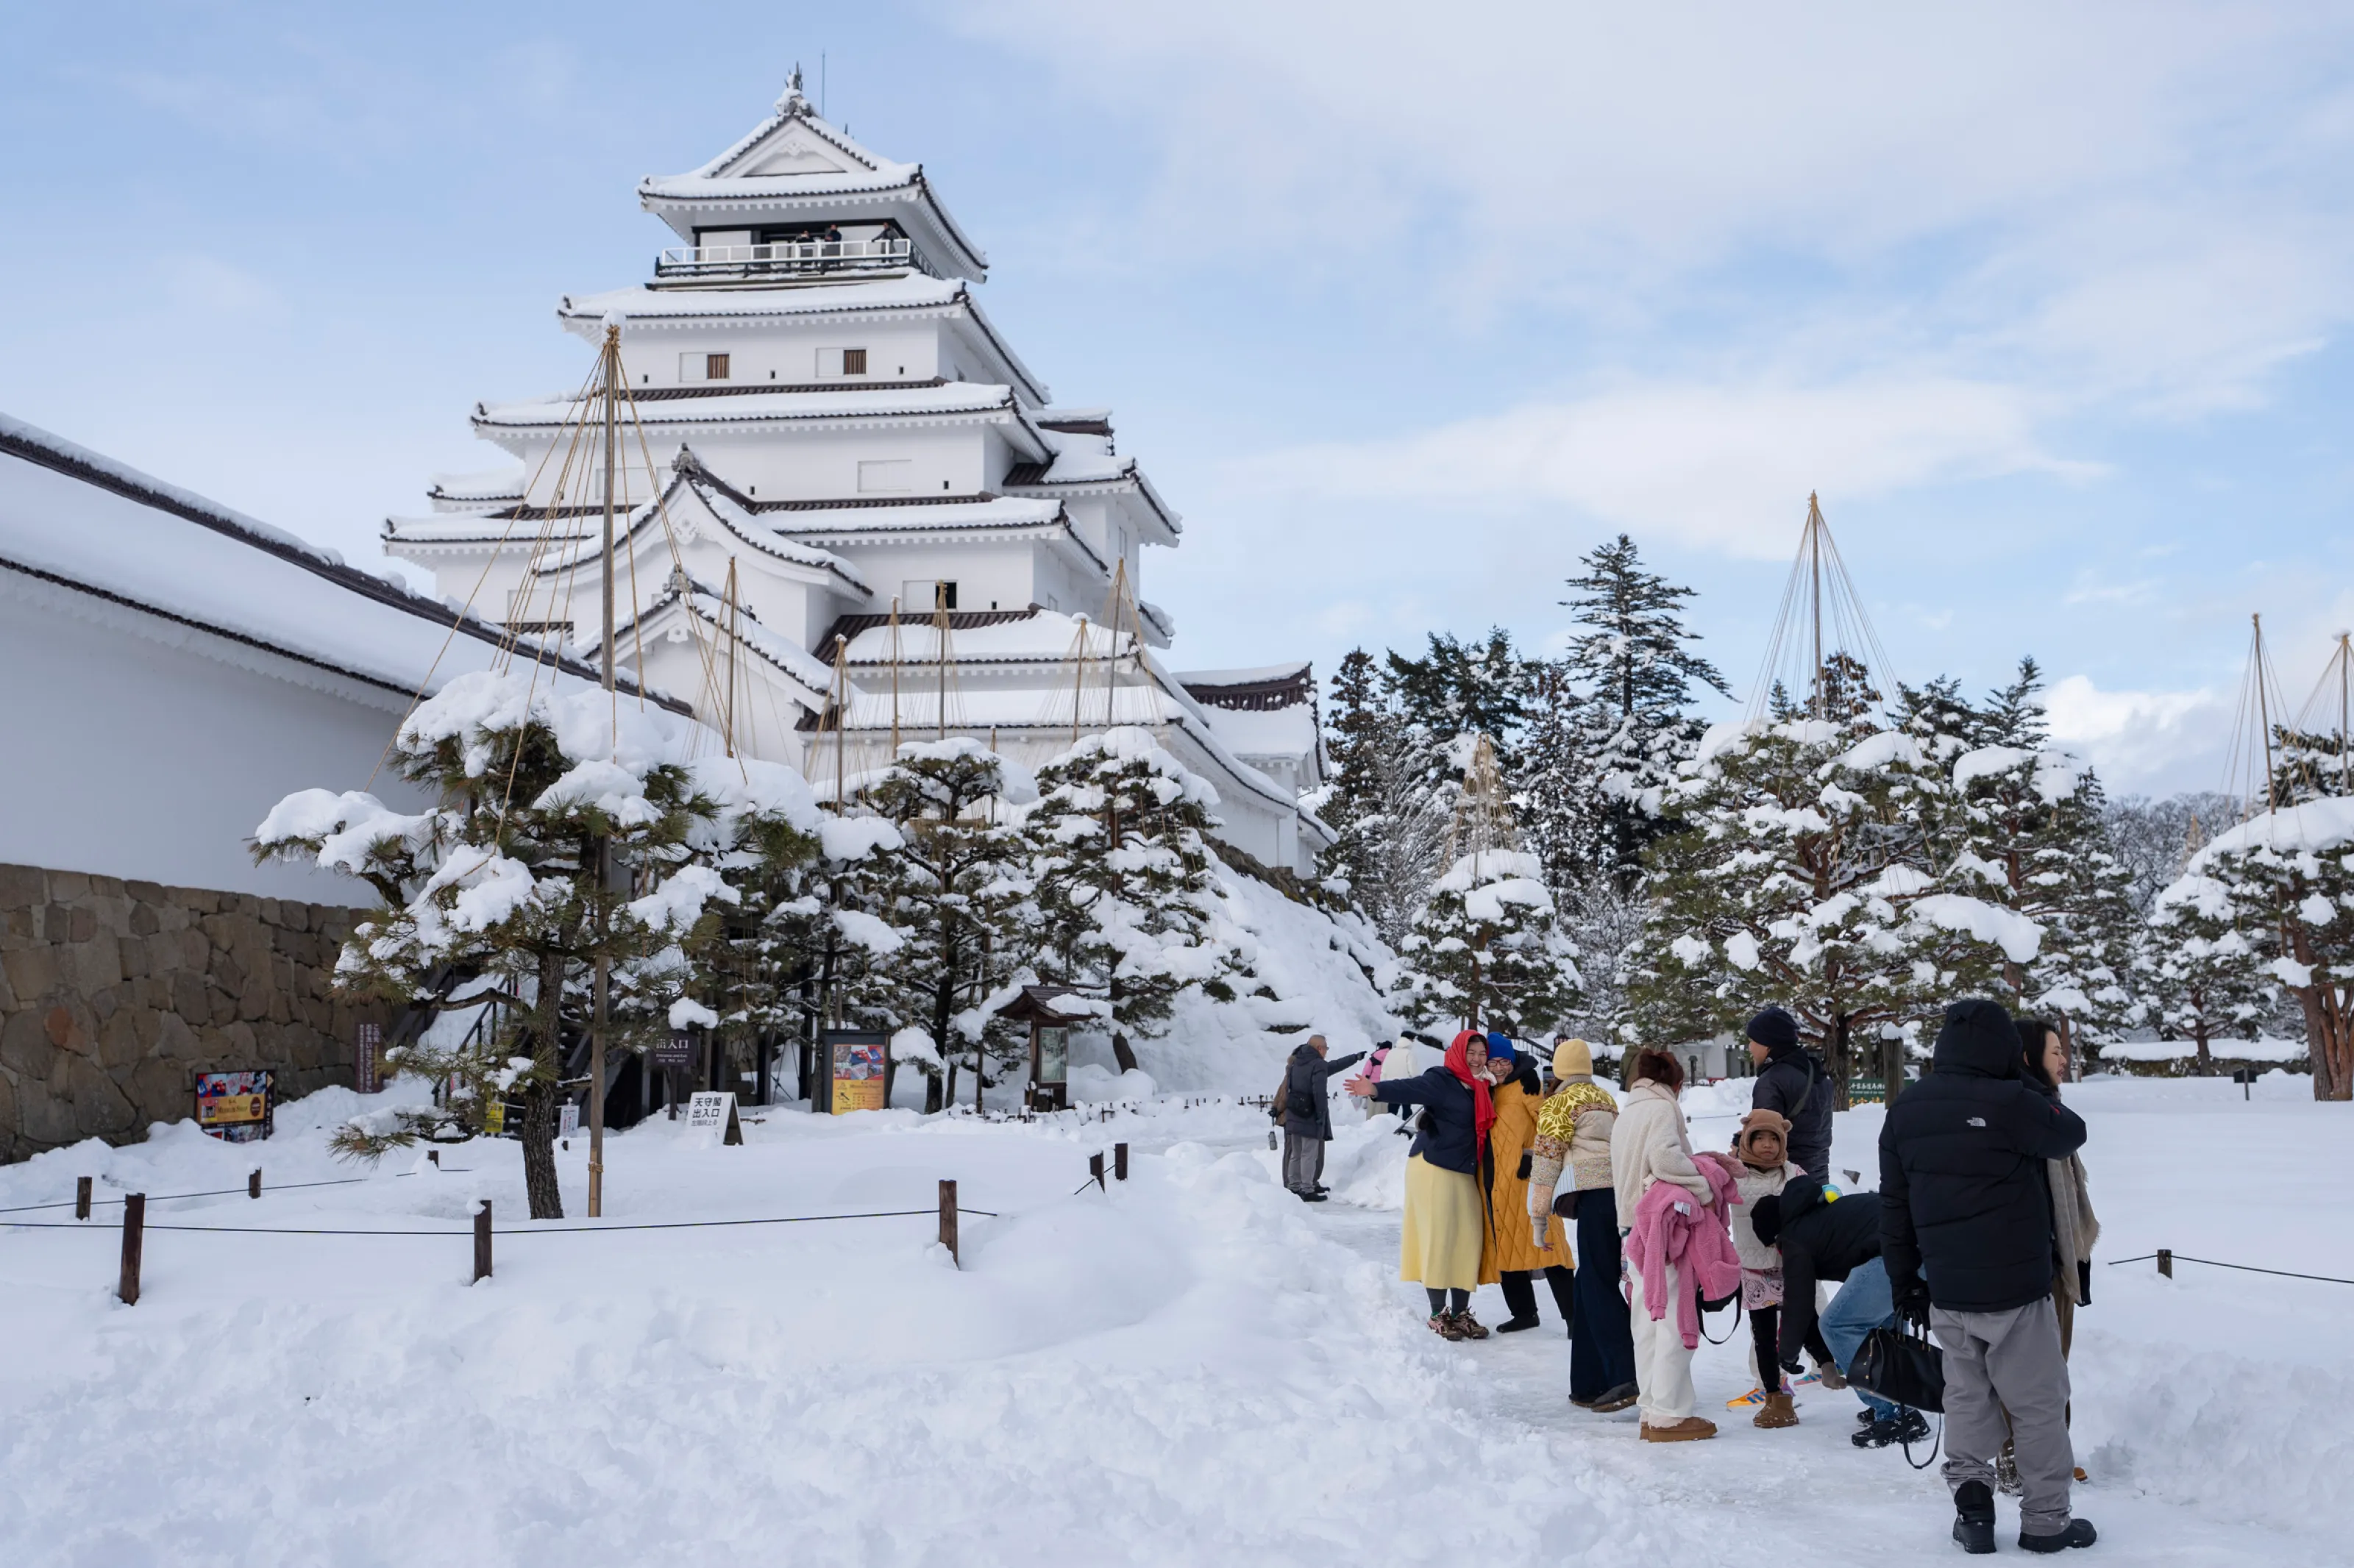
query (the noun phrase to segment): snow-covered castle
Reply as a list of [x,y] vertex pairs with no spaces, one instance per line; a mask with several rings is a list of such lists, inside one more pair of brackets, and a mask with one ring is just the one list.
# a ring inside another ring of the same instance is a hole
[[[618,495],[615,632],[619,667],[684,699],[745,753],[794,763],[822,787],[882,763],[896,739],[968,734],[1034,766],[1087,729],[1144,724],[1219,790],[1225,837],[1267,863],[1306,871],[1329,836],[1299,800],[1323,781],[1314,683],[1309,665],[1172,674],[1154,654],[1171,644],[1173,620],[1140,593],[1145,546],[1176,546],[1182,525],[1133,457],[1119,454],[1108,408],[1060,406],[982,313],[975,295],[986,258],[949,213],[921,165],[882,158],[815,113],[796,74],[770,117],[699,170],[642,181],[639,199],[684,241],[661,252],[648,284],[560,301],[559,321],[591,344],[617,329],[630,417],[611,441]],[[474,429],[516,461],[493,473],[441,477],[429,492],[432,514],[387,521],[387,552],[433,571],[440,590],[522,631],[599,642],[606,439],[570,396],[476,407]]]

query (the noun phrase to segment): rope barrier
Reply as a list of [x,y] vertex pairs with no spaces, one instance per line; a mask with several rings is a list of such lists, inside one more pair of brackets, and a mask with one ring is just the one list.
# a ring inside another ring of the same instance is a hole
[[[379,1179],[375,1177],[362,1177],[295,1183],[283,1183],[264,1188],[266,1192],[299,1190],[366,1182]],[[149,1197],[149,1202],[157,1203],[205,1197],[227,1195],[239,1196],[249,1195],[249,1188],[239,1188]],[[75,1207],[78,1200],[67,1200],[61,1202],[0,1208],[0,1214]],[[122,1203],[125,1199],[121,1196],[101,1198],[93,1196],[91,1205]],[[451,1174],[466,1173],[471,1168],[441,1168],[439,1173]],[[384,1180],[393,1180],[416,1175],[417,1171],[402,1171]]]
[[[938,1217],[939,1209],[737,1219],[542,1226],[498,1227],[492,1234],[503,1235],[533,1235],[737,1226],[898,1217]],[[472,1229],[374,1229],[313,1227],[270,1227],[149,1224],[144,1230],[205,1233],[317,1235],[463,1236],[473,1234]],[[99,1229],[86,1223],[27,1222],[0,1222],[0,1229],[53,1228],[90,1232]],[[959,1208],[958,1214],[1001,1218],[997,1212]]]
[[[2211,1266],[2320,1282],[2354,1285],[2354,1279],[2314,1275],[2197,1258],[2178,1253],[2168,1253],[2172,1261],[2197,1263]],[[2107,1260],[2108,1266],[2157,1259],[2160,1254],[2155,1253],[2122,1259]]]

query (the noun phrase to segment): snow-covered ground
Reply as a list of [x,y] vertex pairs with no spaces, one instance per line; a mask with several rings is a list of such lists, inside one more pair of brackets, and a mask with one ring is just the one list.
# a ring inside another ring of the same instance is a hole
[[[108,1194],[238,1188],[258,1163],[271,1192],[152,1205],[143,1301],[115,1302],[116,1208],[83,1228],[0,1230],[0,1563],[1860,1563],[1945,1560],[1946,1510],[1935,1475],[1850,1447],[1851,1396],[1808,1392],[1797,1430],[1766,1434],[1731,1417],[1714,1444],[1640,1446],[1631,1413],[1599,1418],[1570,1408],[1559,1326],[1457,1346],[1425,1330],[1416,1291],[1394,1280],[1398,1176],[1406,1140],[1342,1106],[1327,1175],[1341,1201],[1310,1208],[1278,1190],[1259,1112],[1162,1098],[1114,1117],[1017,1125],[882,1111],[835,1121],[776,1111],[721,1149],[660,1120],[611,1140],[607,1224],[932,1208],[938,1179],[954,1177],[969,1207],[960,1270],[921,1217],[700,1229],[499,1235],[495,1278],[470,1287],[468,1214],[487,1195],[504,1227],[525,1227],[517,1146],[484,1140],[449,1150],[441,1172],[405,1157],[351,1186],[292,1187],[354,1174],[324,1153],[324,1130],[357,1103],[335,1090],[284,1108],[269,1144],[228,1147],[179,1124],[124,1150],[87,1144],[0,1171],[0,1207],[64,1199],[85,1172]],[[2171,1283],[2145,1263],[2102,1268],[2076,1340],[2076,1430],[2104,1560],[2141,1564],[2348,1562],[2354,1360],[2341,1329],[2354,1288],[2180,1265]],[[2104,1079],[2070,1091],[2094,1129],[2087,1156],[2106,1259],[2154,1250],[2354,1277],[2354,1224],[2332,1179],[2349,1114],[2274,1076],[2247,1103],[2229,1083]],[[1740,1331],[1697,1362],[1704,1409],[1743,1391]],[[1871,1177],[1876,1109],[1841,1117],[1834,1163]],[[1740,1086],[1691,1094],[1696,1141],[1729,1137]],[[1079,1192],[1088,1154],[1121,1139],[1135,1151],[1131,1181]],[[431,1231],[426,1235],[243,1234],[162,1230],[169,1224]],[[582,1207],[585,1150],[560,1155],[568,1212]],[[56,1210],[5,1217],[71,1224]]]

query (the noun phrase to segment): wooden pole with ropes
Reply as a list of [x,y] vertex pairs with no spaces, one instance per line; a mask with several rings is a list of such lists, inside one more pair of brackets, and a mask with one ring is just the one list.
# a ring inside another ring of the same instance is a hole
[[[612,876],[610,844],[600,840],[597,854],[596,924],[597,951],[594,961],[589,1100],[588,1217],[601,1217],[610,966],[608,941],[610,931],[609,899]],[[619,445],[617,395],[620,327],[608,323],[604,342],[603,408],[604,459],[601,577],[602,633],[602,674],[611,716],[611,747],[618,752],[618,705],[615,662],[615,481]]]

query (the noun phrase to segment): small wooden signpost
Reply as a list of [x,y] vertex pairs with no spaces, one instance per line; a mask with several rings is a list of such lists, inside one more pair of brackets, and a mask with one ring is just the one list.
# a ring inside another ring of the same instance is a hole
[[741,1145],[743,1140],[737,1111],[737,1096],[733,1091],[704,1091],[694,1094],[689,1106],[688,1119],[689,1131],[708,1130],[720,1133],[723,1145]]
[[998,1014],[1007,1021],[1031,1024],[1029,1079],[1024,1100],[1025,1108],[1035,1111],[1061,1110],[1068,1106],[1068,1041],[1072,1028],[1093,1022],[1093,1013],[1068,1012],[1055,1005],[1067,994],[1055,988],[1029,986]]

